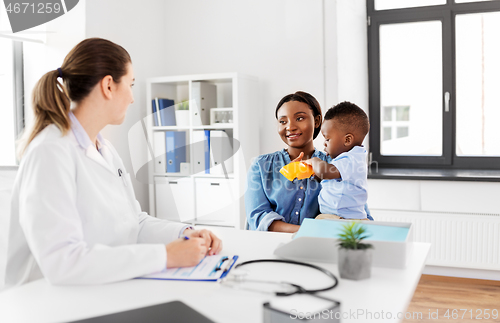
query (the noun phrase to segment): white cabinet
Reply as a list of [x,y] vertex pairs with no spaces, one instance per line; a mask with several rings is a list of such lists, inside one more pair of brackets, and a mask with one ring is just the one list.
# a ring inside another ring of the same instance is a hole
[[[237,73],[173,76],[152,78],[147,80],[147,99],[145,124],[148,144],[148,178],[150,185],[150,214],[157,217],[189,223],[228,226],[243,228],[245,214],[243,200],[246,183],[246,175],[252,158],[259,156],[259,133],[258,129],[261,106],[257,79]],[[174,122],[175,126],[161,126],[162,118],[171,118],[188,105],[189,123]],[[173,137],[182,139],[182,150],[171,150]],[[162,108],[171,109],[158,115],[153,114],[153,101]],[[161,106],[162,102],[173,102],[169,100],[174,100],[174,105],[170,107]],[[156,98],[168,100],[155,100]]]
[[235,179],[205,178],[195,178],[196,202],[196,212],[197,220],[207,224],[215,224],[231,222],[237,212],[238,196],[234,193],[238,192],[235,187]]
[[156,216],[159,218],[176,221],[190,221],[194,220],[194,190],[192,178],[187,177],[181,178],[169,177],[154,177],[155,186]]

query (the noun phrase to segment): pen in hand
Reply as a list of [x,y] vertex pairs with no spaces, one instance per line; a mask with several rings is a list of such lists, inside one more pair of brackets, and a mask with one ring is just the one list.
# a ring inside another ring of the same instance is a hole
[[189,240],[191,238],[187,237],[189,236],[183,235],[181,238],[185,240]]

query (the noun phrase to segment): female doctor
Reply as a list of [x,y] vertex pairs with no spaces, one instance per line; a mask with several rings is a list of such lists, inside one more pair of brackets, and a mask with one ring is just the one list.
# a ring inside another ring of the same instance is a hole
[[[103,39],[94,38],[82,41],[67,55],[62,66],[44,75],[35,86],[33,97],[35,120],[33,129],[26,134],[25,144],[21,147],[22,159],[13,190],[5,283],[7,288],[43,277],[53,284],[98,284],[124,280],[161,271],[167,267],[195,266],[206,254],[217,254],[222,248],[221,240],[208,230],[194,230],[187,225],[156,219],[141,211],[133,191],[130,176],[113,146],[98,133],[107,125],[117,125],[123,122],[128,107],[133,101],[132,89],[134,78],[130,56],[123,47]],[[183,234],[191,239],[183,239]],[[62,85],[57,78],[64,80]]]

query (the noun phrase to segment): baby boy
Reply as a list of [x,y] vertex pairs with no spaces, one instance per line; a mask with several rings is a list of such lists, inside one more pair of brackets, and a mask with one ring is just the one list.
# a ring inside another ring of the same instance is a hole
[[321,130],[325,140],[325,150],[332,159],[330,164],[318,158],[302,161],[312,166],[316,176],[322,179],[322,188],[318,198],[321,214],[316,219],[327,218],[360,219],[368,219],[365,207],[367,200],[367,153],[362,143],[369,130],[369,121],[365,112],[355,104],[348,102],[342,102],[331,108],[326,112]]

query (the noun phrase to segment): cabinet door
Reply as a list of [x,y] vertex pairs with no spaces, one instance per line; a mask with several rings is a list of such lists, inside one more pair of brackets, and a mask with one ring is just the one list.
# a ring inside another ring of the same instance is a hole
[[155,177],[155,189],[156,211],[156,215],[158,218],[176,221],[188,221],[194,219],[194,196],[192,178],[179,178]]
[[230,225],[234,224],[237,213],[236,187],[234,179],[223,179],[195,178],[196,194],[196,217],[197,223],[208,224],[215,224]]

